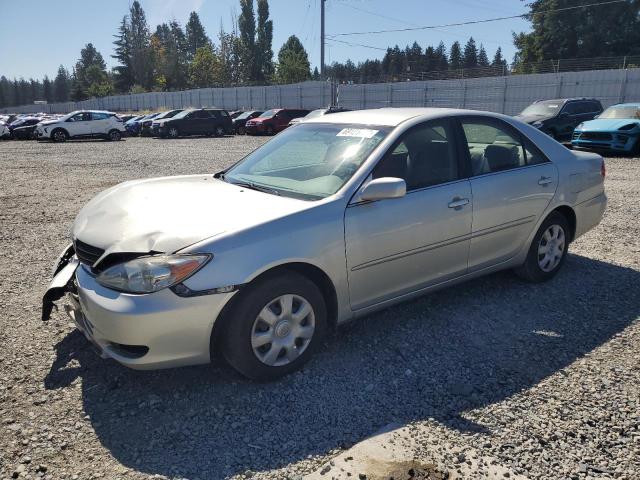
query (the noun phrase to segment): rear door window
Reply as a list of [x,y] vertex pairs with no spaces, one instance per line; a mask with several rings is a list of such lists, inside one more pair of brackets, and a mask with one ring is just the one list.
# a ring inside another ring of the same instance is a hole
[[499,120],[478,118],[474,119],[463,118],[461,122],[469,152],[473,176],[503,171],[521,167],[526,165],[526,158],[523,146],[520,139],[520,135],[515,132],[507,125],[503,125]]

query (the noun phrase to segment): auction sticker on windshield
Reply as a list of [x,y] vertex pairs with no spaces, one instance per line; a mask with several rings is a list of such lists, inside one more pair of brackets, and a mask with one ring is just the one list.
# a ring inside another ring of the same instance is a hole
[[350,137],[367,138],[369,139],[374,137],[378,132],[378,130],[368,129],[345,128],[339,132],[336,136],[341,137]]

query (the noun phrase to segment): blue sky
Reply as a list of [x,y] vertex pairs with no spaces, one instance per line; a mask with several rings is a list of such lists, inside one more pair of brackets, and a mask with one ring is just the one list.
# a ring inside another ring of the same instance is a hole
[[[39,78],[45,75],[54,76],[58,66],[62,64],[69,68],[76,62],[81,48],[91,41],[103,55],[109,67],[115,65],[110,57],[113,51],[113,38],[122,17],[127,13],[131,0],[63,0],[53,3],[49,0],[10,1],[2,0],[2,13],[0,20],[0,45],[4,46],[0,59],[0,73],[9,77]],[[523,1],[511,0],[327,0],[326,34],[442,24],[520,14],[526,11]],[[377,35],[339,37],[343,40],[381,48],[398,44],[403,47],[416,39],[423,47],[443,40],[448,47],[457,40],[464,44],[470,35],[485,45],[490,58],[500,45],[509,61],[513,57],[512,31],[526,31],[530,27],[527,21],[516,19],[479,25]],[[295,34],[301,39],[310,55],[311,65],[318,65],[320,56],[319,32],[320,0],[270,0],[271,17],[274,22],[274,54],[289,36]],[[158,23],[174,18],[184,25],[191,10],[197,10],[209,36],[215,38],[222,22],[227,30],[231,28],[232,15],[239,13],[238,0],[140,0],[153,31]],[[384,51],[328,42],[327,51],[327,62],[381,58]]]

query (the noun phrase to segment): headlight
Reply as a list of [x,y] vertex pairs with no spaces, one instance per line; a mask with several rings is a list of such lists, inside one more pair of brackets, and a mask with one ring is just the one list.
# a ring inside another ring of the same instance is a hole
[[103,286],[126,293],[152,293],[172,286],[183,281],[192,275],[208,262],[211,256],[206,254],[190,255],[177,255],[157,255],[141,257],[111,267],[100,273],[95,279]]
[[583,128],[584,124],[584,122],[580,123],[576,128],[576,130],[581,130]]
[[541,121],[535,121],[537,122],[533,122],[531,125],[536,128],[539,128],[543,126],[543,122]]

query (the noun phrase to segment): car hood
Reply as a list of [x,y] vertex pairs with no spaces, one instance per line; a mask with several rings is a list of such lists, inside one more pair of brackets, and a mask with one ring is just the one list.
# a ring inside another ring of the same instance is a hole
[[594,119],[583,123],[579,130],[582,131],[586,130],[591,131],[616,131],[621,127],[630,124],[634,123],[639,126],[640,121],[633,119]]
[[60,121],[56,120],[45,120],[47,121],[43,121],[39,122],[39,125],[46,126],[58,123]]
[[547,115],[516,115],[515,118],[525,123],[531,124],[537,121],[544,121],[554,118]]
[[311,207],[309,202],[247,189],[216,179],[211,175],[196,175],[151,179],[125,182],[102,192],[92,199],[79,213],[72,227],[72,237],[90,245],[106,250],[105,255],[117,252],[174,252],[200,241],[228,232],[237,231],[270,221]]

